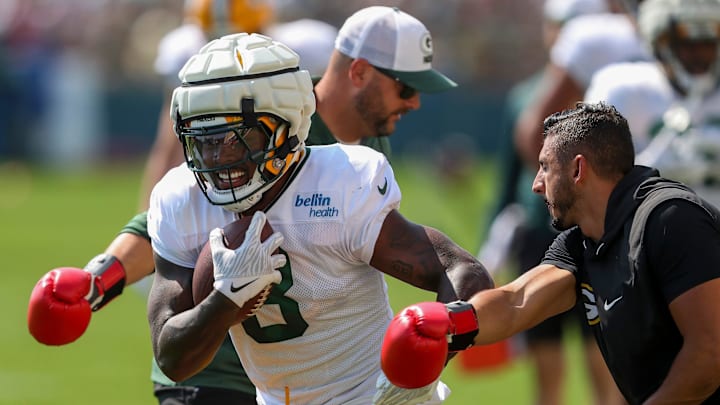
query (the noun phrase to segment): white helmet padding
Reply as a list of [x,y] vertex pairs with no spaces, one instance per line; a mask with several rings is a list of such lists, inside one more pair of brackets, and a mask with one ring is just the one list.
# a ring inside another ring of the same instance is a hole
[[[264,166],[259,165],[250,182],[243,186],[219,191],[198,172],[208,173],[207,168],[196,167],[185,149],[186,159],[211,203],[220,205],[229,210],[243,212],[259,201],[262,193],[286,173],[289,166],[298,159],[308,135],[311,117],[315,110],[315,102],[310,74],[298,68],[299,59],[296,53],[284,45],[262,35],[241,33],[225,36],[209,43],[188,61],[178,75],[183,84],[172,93],[171,117],[175,123],[176,133],[185,146],[187,136],[197,136],[204,123],[205,118],[216,116],[245,116],[244,121],[255,123],[258,117],[270,116],[287,124],[278,126],[268,141],[266,160],[275,160],[272,166],[279,171],[270,177],[263,173]],[[194,131],[184,131],[190,122]]]

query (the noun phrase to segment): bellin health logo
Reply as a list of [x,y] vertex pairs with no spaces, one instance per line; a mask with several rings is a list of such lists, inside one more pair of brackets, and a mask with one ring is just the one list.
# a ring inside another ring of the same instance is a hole
[[327,218],[339,216],[339,210],[333,206],[331,206],[331,197],[325,196],[321,193],[314,193],[308,197],[304,197],[300,195],[296,195],[295,207],[310,207],[308,217],[313,218]]

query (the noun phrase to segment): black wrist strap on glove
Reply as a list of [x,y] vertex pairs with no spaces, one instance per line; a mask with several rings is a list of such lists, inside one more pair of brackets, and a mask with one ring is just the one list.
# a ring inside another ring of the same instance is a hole
[[120,262],[115,256],[105,253],[96,256],[85,266],[84,270],[92,274],[93,278],[91,285],[91,291],[87,298],[93,311],[100,309],[114,298],[122,293],[126,279],[126,274],[124,268]]
[[475,311],[470,303],[463,301],[456,301],[445,304],[454,329],[450,331],[448,339],[448,347],[450,352],[456,352],[470,348],[474,343],[474,339],[478,332],[478,324]]

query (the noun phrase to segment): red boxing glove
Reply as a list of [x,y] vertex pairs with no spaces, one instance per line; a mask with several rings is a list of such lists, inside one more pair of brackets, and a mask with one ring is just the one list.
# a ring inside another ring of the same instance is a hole
[[63,345],[74,341],[82,335],[88,326],[91,316],[90,304],[85,298],[89,291],[92,277],[90,273],[77,268],[64,267],[52,270],[40,279],[33,290],[30,299],[28,311],[28,323],[29,331],[38,342],[50,345]]
[[86,330],[91,317],[91,312],[100,308],[123,291],[125,279],[125,272],[119,261],[111,255],[104,254],[96,257],[83,269],[67,267],[53,269],[41,278],[32,291],[28,308],[28,327],[30,332],[37,341],[49,345],[62,345],[70,343],[79,338]]
[[449,351],[463,350],[471,347],[478,330],[474,308],[466,302],[457,301],[447,304],[436,302],[425,302],[407,307],[393,318],[386,332],[381,350],[381,367],[390,382],[400,388],[413,389],[423,387],[436,381],[444,369]]

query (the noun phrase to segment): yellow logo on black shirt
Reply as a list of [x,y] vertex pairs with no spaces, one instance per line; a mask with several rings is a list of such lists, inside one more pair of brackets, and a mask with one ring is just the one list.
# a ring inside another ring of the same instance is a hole
[[581,292],[586,312],[586,317],[589,325],[594,325],[598,324],[600,320],[599,313],[593,289],[589,284],[585,283],[581,283]]

